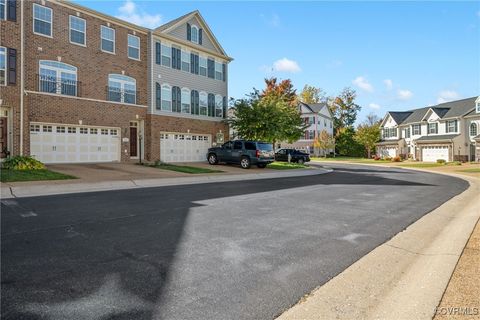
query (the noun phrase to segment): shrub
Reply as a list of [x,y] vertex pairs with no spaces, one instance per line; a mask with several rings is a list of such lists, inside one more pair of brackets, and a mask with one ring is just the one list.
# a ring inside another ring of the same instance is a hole
[[400,156],[397,156],[392,158],[392,162],[401,162],[402,161]]
[[389,161],[393,160],[392,159],[392,157],[388,156],[384,158],[384,160]]
[[381,159],[382,158],[378,155],[374,155],[373,158],[376,162],[377,161]]
[[15,156],[13,157],[7,158],[3,163],[2,167],[5,169],[12,170],[38,170],[45,169],[45,165],[41,162],[29,156]]
[[458,161],[454,161],[447,164],[450,165],[454,165],[459,166],[457,165],[462,165],[462,162]]
[[441,164],[446,164],[446,160],[442,159],[438,159],[437,158],[436,163]]

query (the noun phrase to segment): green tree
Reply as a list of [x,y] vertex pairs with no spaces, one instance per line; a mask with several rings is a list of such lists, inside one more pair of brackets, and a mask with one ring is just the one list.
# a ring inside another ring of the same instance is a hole
[[305,85],[303,89],[299,95],[299,100],[307,104],[312,103],[319,103],[325,101],[325,98],[326,94],[321,88],[317,88],[313,86],[307,85]]
[[375,145],[380,139],[380,119],[374,114],[369,114],[364,122],[358,126],[354,138],[355,140],[362,145],[363,145],[367,153],[367,157],[370,158],[371,156],[371,151],[375,149]]
[[259,95],[255,92],[249,95],[249,98],[237,100],[234,105],[234,112],[235,116],[227,120],[229,124],[241,138],[252,140],[258,140],[272,143],[275,149],[275,143],[281,141],[287,141],[291,143],[299,139],[304,133],[307,126],[301,117],[297,108],[293,108],[283,95],[271,94],[263,95]]
[[333,136],[329,134],[326,130],[322,130],[318,137],[315,139],[314,144],[314,151],[315,155],[319,156],[319,150],[323,150],[324,152],[324,156],[327,157],[327,154],[328,150],[333,149],[335,146],[335,140]]
[[358,112],[361,110],[361,107],[355,103],[356,95],[356,91],[348,87],[343,89],[341,93],[330,101],[329,106],[331,111],[334,116],[334,124],[337,136],[339,132],[342,128],[352,128],[356,120]]
[[359,157],[363,157],[365,154],[363,145],[359,143],[354,139],[355,135],[355,131],[353,127],[348,127],[344,128],[340,128],[337,132],[335,138],[335,143],[336,153],[344,156]]
[[266,88],[260,93],[254,89],[253,95],[257,95],[260,99],[261,98],[269,96],[274,96],[278,98],[283,100],[291,106],[297,107],[298,101],[296,91],[293,87],[293,85],[290,79],[285,79],[278,82],[277,78],[265,79]]

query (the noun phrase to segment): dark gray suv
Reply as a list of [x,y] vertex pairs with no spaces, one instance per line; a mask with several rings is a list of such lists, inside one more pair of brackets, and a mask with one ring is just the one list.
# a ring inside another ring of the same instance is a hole
[[220,162],[240,164],[242,168],[247,169],[252,165],[256,165],[260,168],[265,168],[270,163],[274,162],[274,154],[272,144],[268,143],[242,140],[237,140],[233,141],[229,141],[218,147],[208,148],[207,159],[210,164],[214,165]]

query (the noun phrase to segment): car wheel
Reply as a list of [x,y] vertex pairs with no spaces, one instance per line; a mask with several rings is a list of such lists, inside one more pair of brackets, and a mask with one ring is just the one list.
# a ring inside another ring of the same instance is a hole
[[216,155],[214,154],[210,154],[208,158],[208,161],[210,165],[214,165],[218,164],[218,160]]
[[258,166],[256,167],[261,168],[265,168],[267,165],[268,164],[260,163],[256,165]]
[[242,157],[240,163],[241,167],[244,169],[249,169],[251,165],[250,159],[247,157]]
[[298,164],[303,165],[304,163],[304,158],[299,158],[297,161]]

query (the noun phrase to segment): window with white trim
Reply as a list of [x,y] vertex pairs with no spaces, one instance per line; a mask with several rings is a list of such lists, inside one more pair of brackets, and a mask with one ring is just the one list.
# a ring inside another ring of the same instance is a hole
[[162,65],[164,66],[171,67],[171,51],[172,53],[171,47],[163,44],[161,44],[161,55]]
[[0,0],[0,20],[6,20],[6,0]]
[[44,6],[39,5],[34,3],[33,6],[33,29],[34,33],[50,37],[52,37],[52,9]]
[[192,25],[191,28],[191,41],[198,44],[199,42],[199,29],[196,25]]
[[101,50],[107,52],[111,53],[115,53],[115,30],[112,28],[107,27],[102,25],[101,28]]
[[6,48],[4,47],[0,47],[0,86],[5,86],[7,82],[6,63]]
[[215,79],[221,81],[223,78],[223,70],[222,63],[215,61]]
[[131,77],[119,74],[109,74],[108,81],[108,89],[107,100],[112,101],[125,103],[136,104],[136,79]]
[[191,94],[189,89],[187,88],[182,88],[181,91],[181,112],[184,113],[190,113],[191,111],[190,107],[191,105]]
[[457,120],[451,120],[446,122],[446,132],[448,133],[457,132]]
[[436,123],[429,123],[428,126],[428,134],[437,134],[438,132],[438,124]]
[[475,123],[471,123],[470,126],[470,136],[473,137],[477,136],[478,132],[477,128],[477,124]]
[[181,68],[183,71],[190,72],[190,52],[186,51],[181,51]]
[[207,76],[207,58],[200,56],[199,59],[199,74],[203,76]]
[[199,99],[200,115],[207,116],[208,108],[208,96],[206,92],[202,91],[199,94]]
[[164,111],[172,111],[172,99],[171,101],[172,95],[172,88],[171,86],[167,84],[163,84],[161,88],[161,110]]
[[419,124],[415,124],[413,125],[412,126],[412,134],[415,135],[421,135],[421,125]]
[[215,117],[219,117],[222,118],[223,116],[223,97],[220,95],[215,95]]
[[39,60],[39,92],[45,92],[73,96],[77,96],[77,68],[73,66],[61,62],[46,60]]
[[128,57],[135,60],[140,60],[140,39],[139,37],[134,35],[128,34]]
[[84,46],[86,45],[86,20],[75,16],[70,15],[69,17],[70,37],[70,42],[76,44],[78,44]]

